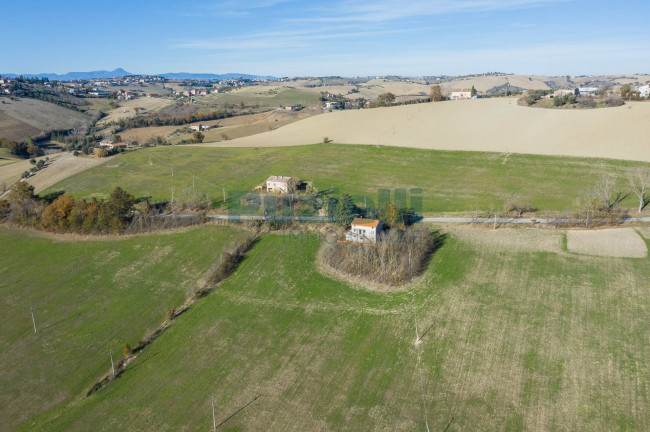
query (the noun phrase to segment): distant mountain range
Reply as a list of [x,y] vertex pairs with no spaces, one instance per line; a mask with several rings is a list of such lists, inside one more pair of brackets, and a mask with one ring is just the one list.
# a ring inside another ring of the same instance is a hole
[[[81,80],[114,78],[131,75],[138,75],[120,68],[111,71],[101,70],[97,71],[81,72],[71,72],[64,74],[47,73],[33,74],[0,73],[1,76],[9,78],[15,78],[20,76],[32,78],[32,77],[45,78],[52,80],[66,81]],[[217,80],[243,78],[248,79],[275,79],[275,77],[235,73],[218,74],[204,73],[195,73],[181,72],[179,73],[169,73],[157,74],[154,76],[161,76],[170,79],[186,79],[209,80]]]

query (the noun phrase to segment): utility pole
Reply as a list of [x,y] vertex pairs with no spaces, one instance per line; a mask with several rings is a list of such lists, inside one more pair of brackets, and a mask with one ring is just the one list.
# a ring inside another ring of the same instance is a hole
[[35,324],[34,312],[34,308],[32,307],[30,307],[31,316],[33,321],[34,333],[38,332]]
[[225,187],[224,189],[222,186],[223,196],[223,201],[225,204],[226,200]]
[[216,421],[215,410],[214,406],[216,399],[213,394],[210,401],[212,406],[213,422],[213,430],[216,431]]
[[112,350],[113,349],[109,350],[109,354],[111,361],[112,371],[113,379],[115,376],[115,371],[113,359],[112,354]]

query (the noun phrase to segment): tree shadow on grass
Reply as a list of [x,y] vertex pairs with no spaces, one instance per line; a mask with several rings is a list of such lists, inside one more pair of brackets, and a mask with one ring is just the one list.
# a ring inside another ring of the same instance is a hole
[[63,190],[59,190],[61,191],[56,191],[48,193],[49,194],[40,195],[40,196],[43,200],[47,201],[48,204],[51,203],[55,200],[60,196],[64,194],[66,192]]

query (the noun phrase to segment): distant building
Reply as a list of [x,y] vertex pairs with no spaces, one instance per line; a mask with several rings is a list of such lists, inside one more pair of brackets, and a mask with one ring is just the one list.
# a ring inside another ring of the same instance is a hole
[[146,96],[149,97],[157,97],[159,96],[158,93],[147,93]]
[[296,188],[295,181],[292,177],[280,176],[270,176],[266,182],[266,188],[267,192],[272,193],[270,192],[282,194],[294,193]]
[[595,87],[582,87],[576,89],[574,94],[577,96],[595,96],[599,90],[599,88]]
[[650,98],[650,84],[646,84],[646,85],[639,87],[638,92],[639,90],[640,97],[646,98]]
[[340,106],[338,102],[332,101],[327,101],[329,102],[325,102],[325,109],[338,109]]
[[380,220],[374,219],[355,218],[352,222],[350,229],[345,232],[345,240],[351,242],[365,244],[373,244],[378,242],[380,234],[383,228],[383,224]]
[[575,95],[575,90],[565,89],[561,89],[557,90],[550,95],[552,97],[551,98],[567,96],[568,95]]
[[450,93],[449,99],[452,100],[465,100],[470,99],[472,98],[471,91],[472,90],[455,90]]
[[192,130],[200,132],[204,131],[207,129],[204,125],[200,124],[192,124],[188,127]]

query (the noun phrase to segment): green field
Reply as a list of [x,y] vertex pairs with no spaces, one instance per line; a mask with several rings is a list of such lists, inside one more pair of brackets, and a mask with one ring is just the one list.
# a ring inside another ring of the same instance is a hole
[[[58,406],[27,425],[24,430],[139,430],[211,430],[210,395],[216,396],[216,417],[222,431],[256,430],[425,430],[425,411],[430,430],[442,431],[454,418],[449,430],[643,430],[649,428],[648,343],[649,259],[614,259],[535,251],[538,236],[528,238],[526,230],[518,230],[519,245],[530,247],[531,251],[498,249],[449,236],[435,255],[424,278],[409,292],[379,294],[357,289],[325,277],[317,271],[314,256],[318,246],[316,240],[290,241],[281,235],[266,235],[251,251],[233,276],[189,311],[180,316],[168,331],[145,349],[117,380],[89,397]],[[414,325],[414,310],[420,325],[422,386],[420,380]],[[30,325],[24,324],[25,339]]]
[[[221,200],[222,187],[235,191],[249,191],[272,175],[296,176],[305,181],[311,181],[318,189],[337,188],[344,192],[376,198],[379,188],[422,188],[424,213],[447,212],[471,212],[477,210],[502,210],[505,203],[516,198],[542,211],[572,209],[577,198],[582,198],[591,193],[594,185],[604,174],[618,174],[621,190],[626,188],[624,171],[649,164],[613,160],[469,152],[440,151],[353,145],[314,145],[279,148],[233,148],[157,147],[121,155],[100,166],[73,176],[55,185],[46,192],[63,191],[79,197],[106,197],[118,185],[139,197],[149,196],[158,201],[170,200],[172,188],[178,191],[192,186],[193,177],[195,186],[214,199]],[[635,208],[635,201],[631,197],[623,204]]]
[[256,86],[254,87],[245,87],[241,89],[228,92],[210,95],[201,99],[206,102],[211,102],[219,104],[233,104],[237,105],[241,102],[248,106],[258,104],[263,107],[273,107],[297,105],[300,104],[304,106],[314,106],[320,103],[320,95],[310,92],[293,88],[285,87],[276,88],[274,87]]
[[[55,240],[0,227],[0,317],[0,399],[0,431],[14,430],[18,425],[56,405],[79,397],[110,368],[109,350],[113,348],[116,361],[122,358],[122,348],[127,341],[134,347],[148,329],[154,329],[161,323],[167,308],[181,304],[190,290],[218,254],[223,244],[235,238],[239,232],[225,227],[206,227],[179,232],[117,239],[77,240]],[[38,332],[34,334],[29,308],[34,307]]]

